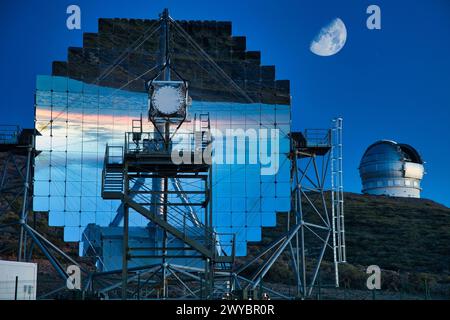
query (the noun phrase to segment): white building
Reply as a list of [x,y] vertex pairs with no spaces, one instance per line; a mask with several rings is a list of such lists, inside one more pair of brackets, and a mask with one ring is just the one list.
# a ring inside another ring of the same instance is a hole
[[11,261],[0,260],[0,300],[36,300],[37,278],[37,263],[31,263]]
[[424,174],[424,163],[418,152],[412,146],[405,144],[400,144],[394,141],[388,140],[381,140],[368,147],[361,160],[359,168],[360,174],[362,181],[362,192],[367,194],[378,195],[385,195],[399,197],[405,197],[420,198],[421,187],[420,184]]

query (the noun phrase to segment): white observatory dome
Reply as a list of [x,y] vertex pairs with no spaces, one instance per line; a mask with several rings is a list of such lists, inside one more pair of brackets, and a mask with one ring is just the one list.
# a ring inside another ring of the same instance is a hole
[[421,189],[420,184],[424,174],[423,160],[417,151],[409,145],[405,144],[400,144],[394,141],[386,140],[381,140],[368,147],[363,156],[360,163],[359,170],[362,181],[362,192],[367,194],[378,195],[385,195],[399,197],[407,197],[420,198]]

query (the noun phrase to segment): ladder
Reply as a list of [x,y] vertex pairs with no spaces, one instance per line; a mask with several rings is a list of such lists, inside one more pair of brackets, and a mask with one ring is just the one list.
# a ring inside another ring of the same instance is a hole
[[200,124],[200,128],[202,132],[206,131],[210,129],[210,120],[209,113],[201,113],[199,116]]
[[195,146],[202,149],[200,150],[204,150],[208,145],[211,141],[210,130],[211,126],[210,125],[210,117],[209,113],[200,113],[197,122],[197,114],[195,114],[194,119],[193,126],[194,126],[193,130],[195,137],[194,136],[195,141],[201,141],[201,146]]
[[132,122],[132,139],[135,144],[136,144],[136,148],[139,149],[139,142],[141,141],[142,137],[142,115],[141,113],[140,119],[133,119]]
[[336,275],[336,286],[339,285],[337,264],[346,262],[345,228],[344,217],[343,169],[343,151],[342,128],[343,118],[337,118],[332,121],[334,121],[334,125],[332,129],[332,139],[331,162],[331,175],[332,173],[331,182],[332,186],[331,190],[332,204],[332,223],[333,245],[333,251]]

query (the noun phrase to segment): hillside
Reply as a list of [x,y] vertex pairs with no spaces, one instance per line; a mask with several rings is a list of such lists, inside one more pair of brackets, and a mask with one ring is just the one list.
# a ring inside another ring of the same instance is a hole
[[[367,277],[364,270],[370,265],[378,265],[382,270],[382,289],[398,292],[409,292],[413,293],[422,292],[425,287],[440,296],[450,297],[450,209],[433,201],[424,199],[395,198],[345,193],[345,219],[347,254],[348,263],[340,266],[341,286],[354,289],[365,289],[365,284]],[[287,257],[286,253],[266,277],[267,282],[276,282],[291,283],[294,279],[289,270]],[[323,282],[331,285],[333,270],[329,254],[325,259],[321,275]],[[263,229],[263,244],[269,243],[279,235],[283,228],[278,227]],[[250,246],[250,257],[261,250],[262,246],[258,242]],[[287,214],[278,214],[277,225],[282,226],[286,224]]]
[[[390,292],[422,294],[426,286],[434,296],[450,298],[450,209],[433,201],[422,199],[393,198],[345,193],[345,204],[347,259],[348,263],[340,267],[341,286],[355,290],[365,290],[366,275],[365,270],[368,265],[376,264],[382,268],[382,288]],[[36,228],[72,256],[76,255],[78,245],[63,243],[61,228],[48,228],[46,214],[38,214]],[[285,254],[274,266],[266,277],[265,282],[285,284],[292,284],[293,276]],[[13,259],[17,249],[16,228],[8,227],[0,231],[0,259]],[[277,238],[282,229],[281,226],[286,224],[287,214],[279,214],[277,220],[278,228],[263,228],[263,243],[254,243],[249,246],[249,255],[245,260],[250,258],[266,244]],[[320,276],[322,285],[331,284],[333,272],[330,256],[326,255]],[[39,272],[47,279],[51,279],[52,269],[35,249],[40,262]],[[0,224],[13,221],[12,213],[0,217]]]
[[346,221],[348,256],[349,262],[364,265],[377,264],[386,269],[394,270],[424,272],[450,274],[450,208],[441,205],[429,200],[380,197],[351,194],[347,194],[345,198],[346,204]]

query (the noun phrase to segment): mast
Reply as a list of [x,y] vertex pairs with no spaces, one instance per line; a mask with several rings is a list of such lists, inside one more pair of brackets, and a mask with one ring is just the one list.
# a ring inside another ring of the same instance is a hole
[[[164,69],[159,77],[159,80],[164,81],[171,81],[169,46],[169,12],[166,7],[161,14],[161,28],[159,46],[160,47],[159,54],[159,65]],[[152,193],[151,202],[155,211],[155,214],[162,215],[164,220],[167,220],[168,200],[168,178],[164,177],[163,179],[159,178],[153,178],[152,181],[153,191],[158,191]],[[163,276],[162,278],[163,298],[167,298],[168,294],[166,279],[166,270],[165,266],[166,262],[167,233],[164,229],[160,235],[162,239],[158,235],[158,239],[162,240],[162,267]],[[164,141],[164,147],[166,151],[169,151],[170,137],[170,123],[168,119],[163,123],[158,123],[156,131],[161,133],[161,137]],[[162,192],[163,195],[163,199],[159,199]],[[156,205],[157,203],[161,203],[161,205]]]

